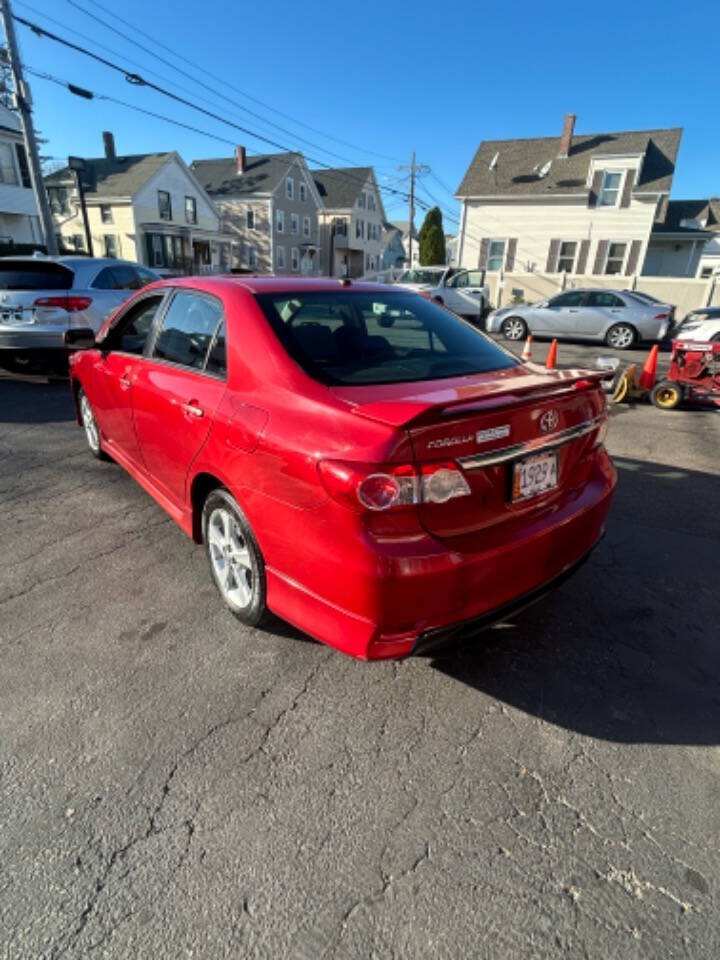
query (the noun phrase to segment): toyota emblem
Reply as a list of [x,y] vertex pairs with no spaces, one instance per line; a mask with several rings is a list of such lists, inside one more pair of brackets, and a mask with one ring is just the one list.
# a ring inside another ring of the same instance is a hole
[[559,416],[557,411],[553,409],[544,412],[540,418],[540,427],[543,432],[547,433],[551,432],[557,428],[559,421]]

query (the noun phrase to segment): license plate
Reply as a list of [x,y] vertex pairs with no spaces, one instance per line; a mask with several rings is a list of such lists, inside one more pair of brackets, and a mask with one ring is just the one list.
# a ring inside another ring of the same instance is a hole
[[512,501],[524,500],[538,495],[557,486],[557,453],[551,452],[529,457],[514,464]]

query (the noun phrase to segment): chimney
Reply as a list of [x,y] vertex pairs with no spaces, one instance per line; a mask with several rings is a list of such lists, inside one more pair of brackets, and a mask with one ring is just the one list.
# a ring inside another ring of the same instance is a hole
[[244,173],[246,168],[246,148],[243,146],[236,146],[236,152],[237,174],[240,175]]
[[116,158],[115,145],[113,133],[108,131],[103,131],[102,135],[103,139],[105,157],[109,160],[115,160]]
[[576,115],[572,113],[568,113],[565,117],[564,125],[561,139],[559,157],[568,157],[571,147]]

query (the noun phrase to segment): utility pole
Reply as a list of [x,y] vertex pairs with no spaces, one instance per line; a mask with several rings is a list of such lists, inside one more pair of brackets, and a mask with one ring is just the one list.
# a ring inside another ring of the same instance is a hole
[[58,251],[51,214],[41,170],[32,118],[31,105],[32,101],[29,88],[25,82],[16,39],[10,0],[0,0],[0,9],[6,41],[9,61],[15,92],[15,104],[20,115],[26,152],[34,191],[44,235],[46,248],[49,254],[56,255]]
[[412,248],[414,233],[415,195],[415,179],[418,174],[429,172],[430,167],[424,164],[418,164],[415,160],[415,152],[412,151],[410,165],[403,165],[399,166],[398,170],[409,170],[410,176],[409,207],[409,227],[408,250],[408,264],[412,268]]

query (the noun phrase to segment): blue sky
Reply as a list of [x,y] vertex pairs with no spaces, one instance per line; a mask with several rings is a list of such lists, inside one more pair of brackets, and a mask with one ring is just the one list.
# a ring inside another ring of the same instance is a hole
[[[418,160],[433,168],[419,186],[420,199],[458,211],[447,189],[455,190],[481,139],[560,135],[565,112],[577,113],[577,133],[675,126],[685,127],[673,189],[675,199],[720,194],[720,128],[716,113],[717,63],[711,51],[720,21],[720,0],[632,0],[624,5],[586,5],[564,0],[475,2],[358,5],[315,0],[302,4],[287,1],[248,5],[220,0],[99,0],[13,0],[14,11],[244,126],[329,165],[374,164],[381,184],[405,175],[396,169],[415,149]],[[64,160],[68,154],[100,155],[102,129],[113,129],[119,153],[177,150],[185,160],[229,154],[233,147],[110,103],[79,99],[53,83],[31,76],[37,128],[48,141],[43,152]],[[127,83],[121,74],[16,26],[25,65],[198,127],[258,152],[276,149],[151,91]],[[402,199],[385,196],[389,219],[407,219],[407,208]],[[112,32],[110,26],[134,37],[167,64]],[[172,53],[126,26],[128,22],[166,46]]]

